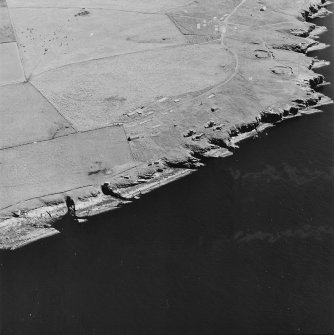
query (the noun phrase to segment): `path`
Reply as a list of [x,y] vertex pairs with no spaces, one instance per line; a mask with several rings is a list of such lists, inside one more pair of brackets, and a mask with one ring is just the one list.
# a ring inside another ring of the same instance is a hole
[[[144,183],[152,177],[156,185],[165,183],[164,176],[172,176],[171,166],[184,168],[197,166],[194,151],[204,155],[224,156],[229,154],[227,139],[241,125],[255,124],[260,112],[272,106],[279,106],[296,98],[304,99],[307,93],[296,80],[307,80],[313,76],[309,69],[309,60],[303,55],[285,50],[274,51],[276,57],[260,58],[255,55],[257,45],[270,45],[308,43],[302,38],[275,29],[277,24],[289,21],[292,26],[297,7],[282,14],[277,12],[277,2],[268,16],[260,10],[260,4],[254,0],[248,0],[247,7],[252,8],[254,17],[244,10],[238,11],[247,1],[241,0],[237,5],[231,0],[227,0],[208,6],[206,1],[166,0],[138,2],[131,0],[115,0],[111,2],[103,0],[59,0],[58,7],[50,6],[52,0],[8,0],[9,11],[5,0],[0,0],[0,59],[3,65],[0,70],[0,220],[12,217],[17,211],[62,203],[65,195],[69,194],[83,203],[97,196],[103,202],[101,184],[124,185],[135,183]],[[229,23],[236,13],[245,28],[240,35],[233,35],[234,30],[227,30],[240,22]],[[284,73],[283,64],[291,64],[291,73]],[[258,27],[256,31],[248,32],[253,23]],[[301,30],[308,26],[297,20]],[[270,37],[261,27],[271,30]],[[221,21],[211,15],[221,16]]]
[[[115,154],[111,154],[114,144],[105,142],[99,134],[106,130],[94,129],[84,135],[88,140],[87,145],[82,146],[80,134],[77,127],[43,91],[35,82],[38,78],[50,72],[59,70],[65,67],[70,69],[74,65],[87,64],[101,60],[132,55],[143,55],[154,51],[158,47],[121,53],[72,62],[42,71],[34,75],[34,69],[29,75],[26,83],[24,79],[26,71],[22,63],[26,63],[26,49],[29,45],[23,45],[22,34],[18,36],[23,27],[17,14],[21,10],[72,10],[79,11],[81,7],[65,7],[31,6],[27,4],[23,7],[18,5],[12,5],[9,10],[4,6],[2,10],[7,11],[9,24],[13,27],[13,15],[19,27],[12,28],[14,35],[11,42],[19,52],[16,57],[11,57],[10,64],[22,70],[22,79],[10,78],[2,78],[1,83],[2,96],[1,100],[2,108],[7,111],[2,116],[1,177],[1,186],[3,195],[0,200],[1,208],[8,208],[27,199],[42,197],[56,190],[60,192],[69,190],[71,184],[73,189],[85,184],[101,184],[105,177],[103,173],[94,175],[94,179],[89,173],[96,164],[100,166],[100,170],[116,169],[118,173],[117,166],[123,166],[126,171],[129,164],[136,165],[127,140],[125,131],[115,133],[114,143],[125,143],[121,151],[125,153],[127,158],[120,160],[115,159]],[[86,7],[87,11],[96,10],[104,10],[139,14],[162,15],[160,11],[151,12],[95,7]],[[176,45],[160,45],[159,50],[187,48],[192,46],[181,41]],[[100,155],[99,159],[93,157],[93,151]],[[26,27],[28,32],[37,28]],[[111,125],[109,128],[113,133],[115,128]],[[81,159],[88,160],[85,165]],[[167,10],[162,14],[167,17]],[[20,99],[14,98],[19,94]],[[80,153],[77,160],[76,153]],[[34,36],[31,41],[37,40]],[[78,178],[81,173],[82,177]]]

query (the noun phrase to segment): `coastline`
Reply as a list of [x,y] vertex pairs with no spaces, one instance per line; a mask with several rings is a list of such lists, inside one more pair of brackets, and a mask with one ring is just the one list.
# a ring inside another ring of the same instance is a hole
[[[317,112],[320,106],[333,102],[321,94],[314,91],[317,86],[323,84],[324,78],[311,70],[327,63],[316,62],[312,57],[306,57],[301,60],[299,56],[317,48],[327,47],[307,37],[316,30],[320,33],[324,30],[305,23],[306,30],[294,30],[298,37],[304,39],[306,45],[302,45],[297,48],[295,44],[287,45],[279,44],[280,40],[271,42],[275,47],[270,48],[273,52],[282,53],[284,68],[277,65],[272,71],[279,76],[283,76],[276,81],[296,86],[292,99],[290,93],[269,106],[250,115],[246,114],[244,123],[237,118],[234,124],[230,122],[222,125],[216,121],[202,131],[195,129],[189,137],[185,132],[190,128],[186,123],[187,128],[181,130],[182,145],[180,152],[176,155],[159,156],[160,152],[147,163],[141,163],[134,169],[116,175],[104,184],[102,191],[93,185],[66,192],[76,199],[77,214],[84,219],[97,214],[115,209],[158,187],[162,186],[195,171],[203,164],[202,159],[212,157],[223,157],[231,155],[241,141],[254,136],[268,128],[290,118]],[[36,205],[35,198],[20,204],[14,209],[10,206],[3,215],[5,217],[0,224],[0,249],[15,249],[45,237],[54,235],[60,232],[52,226],[66,214],[66,207],[63,201],[63,193],[40,197],[44,206]],[[310,17],[314,19],[317,15],[329,15],[323,9],[328,3],[320,1],[307,1],[308,10],[304,8],[297,8],[299,13],[303,14],[304,18]],[[240,67],[245,71],[237,57],[235,76],[225,79],[223,84],[230,83],[239,72]],[[136,140],[142,141],[130,135],[130,144],[136,153],[139,146],[144,147],[143,143],[137,144]],[[292,79],[288,69],[290,65],[298,68],[298,75]],[[219,110],[225,106],[216,101],[217,110],[211,111],[219,120]],[[234,36],[227,36],[227,45],[233,50]],[[265,54],[261,48],[258,57],[272,57]],[[219,95],[219,86],[213,94],[212,99]],[[293,17],[297,26],[302,23],[297,17]],[[197,95],[191,101],[199,99]],[[290,30],[296,29],[292,24]],[[292,65],[297,59],[297,65]],[[316,38],[318,34],[311,37]],[[214,126],[218,128],[213,131]],[[243,77],[248,74],[243,73]],[[200,94],[210,94],[206,92]]]

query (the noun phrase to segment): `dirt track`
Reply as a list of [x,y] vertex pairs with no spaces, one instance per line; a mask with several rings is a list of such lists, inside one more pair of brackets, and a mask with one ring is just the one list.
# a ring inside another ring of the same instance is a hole
[[220,1],[206,0],[191,2],[183,0],[111,1],[97,0],[88,2],[83,0],[58,1],[55,8],[52,1],[32,0],[10,0],[1,2],[0,59],[3,65],[0,72],[1,144],[0,157],[0,210],[2,223],[0,227],[0,247],[7,248],[15,247],[45,235],[51,228],[38,226],[42,234],[36,236],[36,222],[50,222],[65,213],[64,197],[67,193],[74,197],[80,211],[86,215],[119,206],[120,198],[101,193],[101,185],[107,182],[114,195],[122,193],[130,199],[173,179],[175,175],[188,173],[200,165],[199,157],[221,157],[231,154],[238,141],[263,129],[268,125],[310,106],[329,102],[310,88],[323,80],[310,70],[313,60],[305,55],[308,48],[317,44],[311,37],[315,27],[303,20],[301,13],[309,11],[311,4],[317,11],[321,1],[300,1],[296,3],[287,1],[224,0]]

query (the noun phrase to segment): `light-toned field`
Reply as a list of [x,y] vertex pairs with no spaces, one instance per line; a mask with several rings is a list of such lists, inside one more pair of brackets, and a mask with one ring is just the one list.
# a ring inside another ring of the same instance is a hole
[[10,43],[4,43],[0,44],[0,85],[10,84],[16,82],[22,82],[24,79],[24,75],[22,66],[20,60],[19,53],[16,42]]
[[[309,36],[315,27],[304,21],[301,15],[302,11],[318,10],[323,6],[320,0],[289,1],[285,0],[143,0],[6,0],[0,0],[0,213],[2,222],[0,226],[0,247],[8,248],[36,238],[49,235],[47,229],[39,227],[37,236],[32,220],[44,215],[43,208],[30,212],[48,203],[49,196],[56,197],[61,204],[66,193],[72,195],[79,208],[84,208],[89,203],[97,207],[103,203],[103,210],[126,198],[123,194],[134,196],[165,183],[200,165],[199,158],[230,155],[239,140],[265,129],[268,123],[273,123],[308,106],[329,101],[309,87],[321,82],[322,78],[310,70],[313,60],[305,55],[308,48],[318,43]],[[101,184],[108,183],[113,196],[101,194]],[[48,210],[47,218],[58,217],[61,213]],[[81,194],[88,187],[95,200]],[[19,227],[13,221],[12,215],[19,217]],[[5,239],[9,233],[11,242]]]
[[0,23],[1,21],[0,30],[0,43],[6,43],[15,41],[15,38],[14,33],[9,14],[8,8],[5,7],[0,5]]
[[16,28],[19,45],[22,51],[23,64],[26,70],[27,75],[33,77],[42,72],[69,64],[108,57],[139,52],[183,44],[185,39],[165,15],[154,15],[129,12],[121,12],[109,10],[89,9],[89,15],[76,15],[84,10],[77,8],[16,8],[11,10],[12,21]]
[[37,141],[46,140],[68,134],[75,131],[69,122],[64,119],[60,114],[56,112],[53,106],[29,83],[18,83],[20,84],[7,85],[0,87],[1,104],[0,145],[0,149],[17,146]]
[[180,8],[189,3],[191,3],[194,1],[184,0],[143,0],[139,1],[129,0],[62,0],[58,1],[50,0],[7,0],[9,8],[20,7],[30,8],[34,7],[69,8],[67,7],[88,8],[93,8],[108,9],[138,12],[157,13],[155,12],[169,10],[175,8]]
[[39,76],[32,78],[32,82],[62,114],[74,125],[77,130],[87,130],[109,125],[120,120],[121,116],[125,113],[158,100],[166,96],[173,97],[190,92],[195,92],[225,80],[231,75],[233,70],[229,67],[223,68],[223,64],[233,64],[233,58],[231,54],[222,49],[218,43],[211,45],[189,45],[131,54],[120,57],[110,57],[92,62],[84,62],[47,72]]
[[1,206],[6,207],[12,204],[44,195],[57,193],[85,186],[103,183],[108,175],[113,175],[134,166],[129,147],[122,127],[115,127],[111,128],[104,128],[97,131],[80,133],[42,142],[29,144],[9,149],[1,150],[0,180],[1,196]]

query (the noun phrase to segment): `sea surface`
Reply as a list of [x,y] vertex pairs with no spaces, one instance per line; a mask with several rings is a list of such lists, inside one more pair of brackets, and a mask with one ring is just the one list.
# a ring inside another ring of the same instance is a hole
[[[323,107],[323,112],[290,120],[270,129],[259,138],[243,143],[235,155],[224,159],[209,160],[204,168],[189,176],[153,192],[122,209],[93,218],[86,224],[68,229],[64,234],[33,244],[19,250],[0,254],[0,335],[15,334],[33,335],[90,334],[156,335],[161,334],[220,334],[243,333],[261,334],[302,333],[334,333],[334,133],[334,106]],[[329,31],[321,36],[321,41],[330,44],[334,26],[333,15],[315,22],[327,26]],[[334,61],[333,46],[315,53],[319,58]],[[334,81],[333,65],[316,70],[326,76],[327,81]],[[327,95],[334,97],[333,85],[320,89]]]

